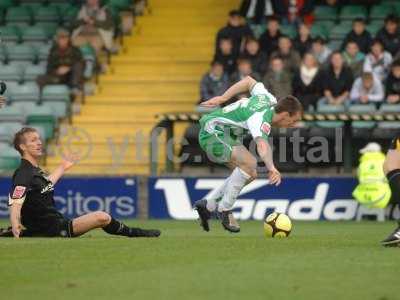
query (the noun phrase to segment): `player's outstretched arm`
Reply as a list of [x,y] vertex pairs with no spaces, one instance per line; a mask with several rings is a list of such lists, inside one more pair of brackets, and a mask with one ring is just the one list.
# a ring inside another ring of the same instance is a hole
[[20,222],[22,204],[13,202],[10,207],[10,221],[12,228],[12,232],[15,238],[19,238],[22,229],[21,220]]
[[224,94],[220,96],[214,97],[200,104],[201,106],[208,107],[214,107],[222,104],[232,98],[238,94],[243,93],[250,91],[257,82],[256,81],[256,80],[249,76],[248,76],[231,86]]
[[270,183],[270,184],[279,185],[281,182],[281,176],[280,172],[276,169],[273,162],[272,151],[272,150],[269,144],[263,138],[259,137],[257,139],[256,137],[257,150],[259,155],[265,164],[268,171],[268,176]]
[[79,160],[78,155],[73,154],[69,154],[64,156],[62,161],[60,165],[49,175],[48,179],[54,184],[56,184],[60,178],[64,175],[64,173],[72,167]]

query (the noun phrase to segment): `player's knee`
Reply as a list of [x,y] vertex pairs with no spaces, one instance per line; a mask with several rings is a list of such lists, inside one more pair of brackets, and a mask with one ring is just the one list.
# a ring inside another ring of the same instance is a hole
[[105,212],[99,211],[97,212],[96,213],[96,218],[98,223],[102,225],[106,225],[110,223],[111,221],[111,216]]

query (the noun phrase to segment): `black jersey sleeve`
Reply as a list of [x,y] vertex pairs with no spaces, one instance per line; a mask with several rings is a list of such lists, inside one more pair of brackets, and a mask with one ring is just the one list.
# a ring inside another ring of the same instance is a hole
[[30,169],[20,168],[16,170],[12,179],[12,186],[9,195],[9,205],[12,205],[14,203],[18,203],[22,204],[25,200],[26,194],[29,191],[33,175],[32,170]]

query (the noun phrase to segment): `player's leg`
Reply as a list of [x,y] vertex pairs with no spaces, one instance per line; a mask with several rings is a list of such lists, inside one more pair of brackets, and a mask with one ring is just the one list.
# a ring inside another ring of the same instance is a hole
[[229,178],[229,183],[226,187],[223,195],[218,207],[218,214],[225,229],[231,232],[240,232],[240,226],[234,218],[232,213],[232,209],[236,201],[236,200],[244,186],[245,186],[257,177],[257,159],[242,145],[235,145],[232,149],[230,165],[234,166],[234,169]]
[[[384,170],[390,187],[392,192],[392,196],[395,203],[400,204],[400,152],[397,150],[389,150],[386,157],[384,165]],[[397,246],[400,242],[400,221],[398,226],[386,239],[381,242],[383,246],[392,246],[390,245]]]
[[106,213],[101,211],[97,211],[79,217],[72,220],[72,224],[73,236],[79,236],[91,230],[98,228],[102,228],[106,233],[114,235],[119,235],[129,237],[157,237],[161,234],[159,230],[147,230],[139,228],[132,228],[127,226],[123,223],[117,220],[113,219],[110,215]]

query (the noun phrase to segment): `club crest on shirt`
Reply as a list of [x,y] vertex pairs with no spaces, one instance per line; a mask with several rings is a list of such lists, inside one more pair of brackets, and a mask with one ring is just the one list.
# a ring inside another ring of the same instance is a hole
[[13,199],[18,199],[22,198],[26,190],[26,187],[22,186],[16,186],[14,189],[12,196]]
[[51,182],[49,183],[41,190],[41,194],[43,194],[47,192],[53,191],[54,190],[54,186]]
[[267,135],[269,135],[271,130],[271,127],[269,123],[265,122],[263,122],[261,126],[261,131],[265,133]]

